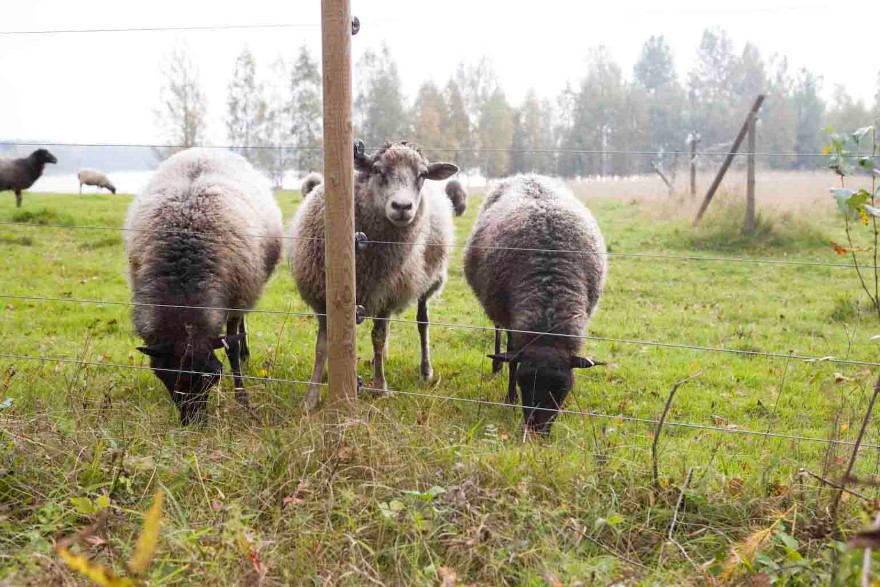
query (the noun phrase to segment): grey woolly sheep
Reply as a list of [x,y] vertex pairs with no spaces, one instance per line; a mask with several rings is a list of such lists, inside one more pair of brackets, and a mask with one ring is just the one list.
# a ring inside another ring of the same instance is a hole
[[101,172],[93,170],[80,170],[77,175],[79,183],[79,193],[82,194],[82,186],[85,185],[95,186],[109,190],[112,194],[116,194],[116,189],[105,174]]
[[203,419],[209,389],[219,381],[223,368],[213,351],[224,347],[232,369],[237,400],[247,407],[248,403],[239,361],[249,355],[243,314],[255,305],[265,284],[279,260],[283,230],[281,213],[266,182],[241,155],[212,149],[189,149],[176,154],[161,164],[144,190],[131,203],[125,225],[130,287],[133,293],[133,320],[136,331],[146,344],[137,349],[149,356],[152,370],[168,389],[184,424]]
[[42,148],[35,151],[25,158],[14,159],[0,158],[0,192],[9,190],[15,192],[16,202],[16,207],[21,207],[22,201],[22,191],[30,188],[42,174],[46,163],[57,164],[57,159],[47,150]]
[[[440,181],[457,172],[457,166],[447,163],[429,163],[418,147],[408,142],[387,143],[373,156],[356,154],[354,190],[356,230],[365,233],[370,241],[365,249],[356,252],[356,300],[373,319],[372,339],[374,354],[372,388],[386,390],[384,365],[389,317],[418,300],[417,318],[421,344],[420,377],[426,380],[433,376],[429,350],[427,301],[445,284],[448,259],[448,247],[453,241],[452,207],[442,191],[424,180]],[[324,244],[324,184],[312,189],[289,227],[288,256],[298,289],[305,301],[320,315],[326,312]],[[307,410],[313,410],[320,401],[321,384],[327,353],[326,316],[319,316],[315,361],[305,404]]]
[[[603,237],[593,216],[563,185],[549,178],[535,175],[519,175],[503,181],[488,193],[466,247],[464,262],[465,277],[496,328],[493,371],[499,371],[503,362],[509,363],[508,402],[517,402],[517,383],[521,391],[525,427],[546,435],[573,384],[573,369],[591,367],[601,363],[577,356],[589,322],[603,290],[607,269],[607,256]],[[507,329],[507,353],[500,352],[501,329]],[[535,333],[554,333],[562,336],[535,335]]]
[[306,197],[312,190],[323,182],[323,177],[320,173],[314,172],[310,172],[302,181],[300,190],[302,197]]
[[452,202],[454,211],[456,216],[460,216],[466,211],[467,193],[461,184],[458,180],[453,179],[447,182],[445,189],[447,195]]

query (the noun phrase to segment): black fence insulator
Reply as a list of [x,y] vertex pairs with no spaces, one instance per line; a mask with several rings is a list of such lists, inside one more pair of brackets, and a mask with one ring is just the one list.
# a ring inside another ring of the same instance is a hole
[[357,251],[361,251],[365,250],[368,246],[369,240],[366,234],[362,232],[356,232],[354,236],[355,236],[355,245]]
[[360,23],[359,19],[356,15],[355,17],[353,17],[351,22],[352,30],[352,36],[357,35],[360,29]]
[[366,311],[364,307],[360,305],[356,305],[356,324],[360,325],[365,321],[366,317]]

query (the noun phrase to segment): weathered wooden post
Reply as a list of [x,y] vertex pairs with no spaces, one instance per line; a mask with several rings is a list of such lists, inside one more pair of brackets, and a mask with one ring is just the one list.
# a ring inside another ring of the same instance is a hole
[[690,148],[690,158],[689,162],[690,174],[690,196],[696,196],[696,171],[697,153],[698,145],[701,139],[700,135],[697,133],[691,133],[688,137],[687,141]]
[[757,97],[750,110],[749,118],[747,117],[740,129],[731,147],[710,187],[700,208],[692,224],[695,227],[706,211],[724,176],[729,168],[745,137],[749,127],[750,115],[756,115],[766,96],[762,94]]
[[325,188],[325,264],[327,296],[329,405],[330,410],[339,414],[353,414],[356,406],[357,390],[355,323],[355,237],[353,186],[353,145],[351,38],[354,29],[350,13],[350,0],[322,0],[323,121]]
[[756,227],[755,208],[755,161],[756,139],[756,125],[757,113],[753,111],[749,113],[747,122],[748,126],[747,155],[747,192],[746,215],[743,231],[748,234],[753,233]]

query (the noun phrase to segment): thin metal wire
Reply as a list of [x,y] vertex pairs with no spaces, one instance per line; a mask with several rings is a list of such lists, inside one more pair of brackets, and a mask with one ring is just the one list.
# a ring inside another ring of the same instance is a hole
[[29,296],[5,294],[0,294],[0,299],[20,300],[25,301],[65,302],[86,304],[137,307],[149,307],[183,309],[196,309],[232,312],[240,312],[252,314],[262,314],[311,317],[324,316],[326,313],[304,312],[224,307],[168,304],[117,301],[73,298],[63,298],[43,296]]
[[[814,442],[831,445],[854,446],[856,442],[815,437],[757,431],[738,428],[722,428],[694,423],[673,421],[665,421],[664,425],[669,426],[738,435],[765,437],[788,440]],[[409,396],[446,401],[460,402],[517,409],[521,409],[519,405],[480,399],[453,397],[427,393],[397,390],[383,390],[364,386],[363,390],[381,394]],[[598,412],[578,410],[556,410],[552,408],[534,407],[533,410],[555,412],[559,414],[607,419],[637,423],[657,425],[658,419],[609,414]],[[878,449],[880,445],[875,445],[862,443],[860,447]]]
[[[90,366],[123,368],[144,371],[156,371],[183,374],[211,376],[234,378],[233,373],[213,373],[179,369],[155,368],[145,365],[133,365],[121,363],[90,361],[65,357],[32,356],[13,353],[0,353],[0,358],[49,362]],[[300,380],[242,375],[242,379],[258,381],[268,383],[310,384],[312,382]],[[319,384],[326,387],[325,383]]]
[[[744,356],[793,359],[809,362],[826,362],[830,363],[863,366],[880,367],[880,362],[874,362],[845,359],[838,359],[831,356],[818,357],[785,353],[741,350],[657,341],[650,341],[588,335],[577,335],[549,332],[508,329],[501,329],[510,332],[531,335],[589,340],[646,346],[719,353],[734,354]],[[452,328],[495,331],[495,326],[484,326],[431,321],[429,325]],[[368,319],[413,324],[419,324],[414,320],[399,318],[385,318],[364,316]]]
[[[461,147],[442,147],[420,146],[421,151],[465,153],[516,153],[549,154],[615,155],[634,156],[658,156],[658,151],[640,150],[567,149],[563,148],[541,149],[486,147],[465,148]],[[193,147],[192,145],[176,145],[141,143],[85,143],[52,141],[48,142],[3,140],[0,145],[37,147],[102,148],[182,149]],[[254,145],[250,146],[234,145],[198,145],[199,148],[234,150],[279,150],[323,152],[321,147],[301,147],[282,145]],[[766,157],[813,157],[817,158],[828,157],[828,153],[808,153],[763,151],[754,153],[755,156]],[[702,157],[726,156],[730,153],[724,151],[704,151],[697,154]],[[369,146],[366,151],[375,153],[383,147]],[[744,152],[736,152],[735,157],[749,155]],[[870,154],[859,155],[860,157],[873,158]]]
[[[678,255],[647,252],[628,253],[624,252],[600,252],[581,250],[482,246],[454,243],[450,244],[438,243],[372,240],[361,241],[366,245],[370,244],[457,248],[472,248],[482,250],[495,250],[565,254],[603,255],[610,258],[635,258],[677,260],[699,262],[703,261],[790,266],[827,267],[836,268],[852,268],[852,264],[815,261],[782,260],[762,258]],[[114,226],[90,225],[38,224],[7,221],[0,221],[0,226],[15,226],[24,228],[71,229],[112,231],[203,236],[220,241],[226,239],[229,235],[218,235],[214,233],[180,230],[139,229]],[[324,238],[283,235],[251,234],[247,233],[239,236],[253,238],[279,238],[285,240],[293,240],[323,242]],[[863,265],[863,269],[874,269],[869,265]]]
[[178,26],[164,27],[136,27],[114,28],[68,29],[20,30],[12,30],[0,31],[0,36],[37,35],[97,34],[104,33],[124,33],[159,32],[206,31],[264,29],[307,28],[315,28],[320,27],[319,23],[261,23],[257,24],[211,25]]
[[[635,345],[740,355],[741,356],[794,359],[809,362],[825,362],[848,365],[880,367],[880,362],[861,361],[848,359],[838,359],[831,356],[820,357],[787,353],[742,350],[658,341],[650,341],[588,335],[578,335],[550,332],[510,329],[503,329],[509,332],[532,335],[538,337],[557,337]],[[0,294],[0,299],[106,305],[154,307],[190,309],[201,309],[225,311],[234,311],[311,317],[325,314],[276,310],[248,310],[240,308],[142,303],[73,298],[65,298]],[[495,331],[495,326],[486,326],[432,321],[430,326],[470,330]],[[364,319],[410,324],[418,324],[417,320],[387,317],[364,316]]]
[[[663,425],[727,434],[766,437],[787,440],[813,442],[830,445],[854,446],[855,442],[815,437],[766,432],[735,428],[723,428],[687,422],[667,421]],[[184,374],[210,375],[233,378],[232,374],[221,374],[172,369],[153,369],[148,366],[90,361],[61,357],[34,356],[11,353],[0,353],[0,358],[102,367],[108,367],[141,370],[161,371]],[[519,405],[480,399],[455,397],[427,393],[399,390],[385,390],[363,386],[363,390],[381,394],[408,396],[447,401],[486,405],[490,406],[519,409]],[[556,412],[561,415],[567,415],[608,419],[620,421],[655,425],[659,422],[655,419],[578,410],[555,410],[551,408],[535,407],[534,410]],[[241,376],[245,379],[275,383],[310,384],[310,381],[264,377]],[[862,448],[880,449],[880,445],[861,443]]]

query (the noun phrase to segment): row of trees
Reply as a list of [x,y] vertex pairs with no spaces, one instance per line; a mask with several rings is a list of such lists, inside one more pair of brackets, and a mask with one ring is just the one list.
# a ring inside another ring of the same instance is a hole
[[[677,70],[669,44],[662,35],[648,38],[629,77],[603,47],[592,49],[580,81],[570,83],[554,100],[529,91],[520,105],[511,105],[488,58],[471,65],[461,65],[444,85],[424,82],[409,105],[395,62],[387,47],[365,53],[356,65],[355,132],[371,146],[390,138],[412,138],[424,145],[432,156],[452,160],[465,169],[477,169],[488,178],[529,171],[568,176],[633,174],[650,171],[652,160],[686,150],[686,136],[698,132],[705,152],[722,151],[733,137],[752,101],[760,93],[768,94],[759,122],[760,151],[791,155],[767,157],[766,165],[781,168],[808,168],[818,165],[822,139],[818,129],[830,124],[841,131],[863,126],[880,113],[880,77],[874,109],[850,97],[842,86],[834,87],[830,104],[822,100],[822,78],[807,69],[791,71],[785,57],[764,58],[753,44],[735,52],[732,40],[722,29],[705,30],[692,69],[682,77]],[[241,147],[244,154],[279,183],[284,171],[320,168],[322,99],[319,65],[304,47],[290,65],[279,59],[272,67],[268,82],[260,82],[254,57],[246,48],[237,59],[227,98],[227,137],[230,143]],[[205,131],[204,98],[185,55],[176,56],[169,67],[161,116],[175,144],[197,144]]]

